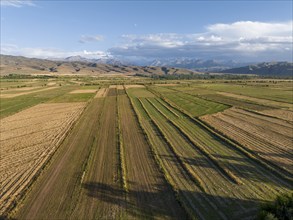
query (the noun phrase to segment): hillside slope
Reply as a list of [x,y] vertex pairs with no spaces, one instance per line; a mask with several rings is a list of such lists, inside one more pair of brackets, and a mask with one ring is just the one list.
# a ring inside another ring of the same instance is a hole
[[234,68],[221,71],[221,73],[227,73],[246,74],[256,74],[262,76],[293,76],[293,63],[287,62],[265,62],[259,64],[246,66],[244,67]]
[[197,73],[195,71],[177,68],[162,67],[148,66],[129,66],[118,64],[116,65],[96,62],[80,61],[62,61],[58,60],[56,61],[41,59],[29,58],[18,56],[0,55],[0,71],[1,75],[16,74],[80,74],[89,75],[112,74],[135,75],[137,74],[142,75],[163,75],[182,74],[186,74]]

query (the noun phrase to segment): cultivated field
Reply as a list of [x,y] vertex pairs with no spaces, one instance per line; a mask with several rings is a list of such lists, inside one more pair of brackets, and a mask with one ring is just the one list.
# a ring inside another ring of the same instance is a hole
[[0,216],[4,218],[23,219],[254,219],[262,203],[272,200],[281,193],[292,192],[293,174],[293,124],[292,100],[289,92],[290,82],[278,80],[167,80],[163,81],[134,77],[120,77],[115,75],[102,77],[61,76],[51,79],[44,78],[18,79],[2,79],[1,94],[9,95],[19,94],[11,97],[0,97],[1,105],[1,118],[0,137],[1,143],[0,184]]
[[3,213],[6,208],[16,201],[19,195],[32,181],[36,175],[47,161],[57,149],[60,144],[73,124],[77,119],[81,113],[84,107],[84,103],[78,103],[74,104],[70,103],[63,103],[61,104],[40,104],[30,108],[21,112],[5,118],[1,120],[0,132],[1,152],[0,177],[1,190],[0,191],[0,213]]
[[273,118],[239,109],[232,108],[213,115],[203,116],[202,119],[213,127],[234,140],[235,140],[243,146],[247,147],[252,152],[260,157],[273,163],[281,169],[283,169],[293,175],[293,166],[292,137],[293,125],[287,121],[275,118]]

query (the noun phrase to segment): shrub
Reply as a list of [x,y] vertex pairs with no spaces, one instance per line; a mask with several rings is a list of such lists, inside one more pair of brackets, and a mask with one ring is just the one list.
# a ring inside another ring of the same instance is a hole
[[277,198],[272,202],[263,205],[257,217],[257,219],[262,220],[292,220],[293,218],[293,193],[289,193],[291,194],[284,194],[277,196]]

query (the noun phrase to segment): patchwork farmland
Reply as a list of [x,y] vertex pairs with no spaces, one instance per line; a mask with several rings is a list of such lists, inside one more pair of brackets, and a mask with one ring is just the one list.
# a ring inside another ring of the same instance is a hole
[[94,77],[85,77],[77,80],[72,75],[53,79],[33,79],[13,80],[1,79],[0,174],[0,218],[17,219],[254,219],[262,204],[272,200],[278,195],[292,192],[293,174],[293,123],[292,100],[288,94],[288,81],[265,82],[268,86],[262,87],[264,81],[235,81],[207,80],[162,82],[158,80],[151,82],[141,79],[108,78],[100,80]]

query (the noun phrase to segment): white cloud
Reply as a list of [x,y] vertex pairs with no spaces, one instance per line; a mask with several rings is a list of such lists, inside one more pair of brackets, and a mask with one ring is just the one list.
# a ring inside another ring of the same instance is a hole
[[35,58],[65,58],[71,56],[81,56],[87,58],[95,58],[95,59],[108,57],[111,56],[109,53],[102,51],[89,51],[85,50],[81,51],[64,51],[59,49],[53,48],[22,48],[12,44],[1,44],[1,54],[6,54],[18,56],[23,56]]
[[104,37],[101,35],[97,35],[93,36],[89,35],[82,35],[80,38],[79,42],[82,43],[92,42],[96,42],[104,40]]
[[1,0],[0,2],[0,6],[15,7],[19,8],[25,6],[35,6],[35,5],[32,0]]
[[228,24],[214,24],[206,27],[206,32],[201,33],[183,34],[166,33],[142,35],[122,35],[123,42],[121,46],[109,49],[113,55],[129,56],[152,57],[179,57],[179,56],[208,58],[225,56],[232,59],[236,57],[259,57],[259,59],[271,57],[274,59],[292,59],[292,53],[293,31],[292,32],[293,21],[283,22],[265,22],[241,21]]

